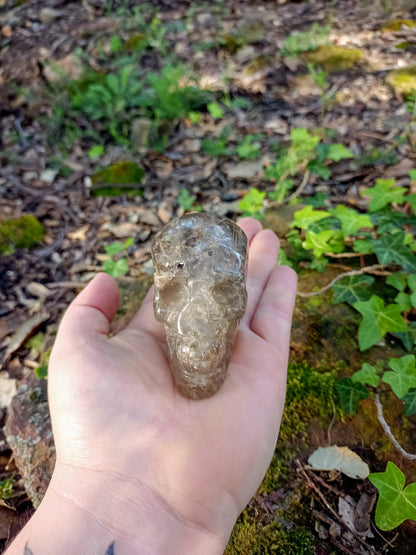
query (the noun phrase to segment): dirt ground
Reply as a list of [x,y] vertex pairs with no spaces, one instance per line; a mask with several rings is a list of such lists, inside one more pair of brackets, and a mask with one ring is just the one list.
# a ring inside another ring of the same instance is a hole
[[[134,236],[134,243],[128,250],[129,273],[125,284],[140,281],[147,287],[151,281],[151,240],[156,230],[185,210],[177,198],[183,189],[195,196],[197,206],[235,219],[239,216],[238,202],[253,187],[270,192],[274,185],[264,179],[264,169],[273,158],[273,141],[287,142],[291,128],[329,128],[355,155],[354,162],[342,161],[334,166],[330,180],[310,179],[303,194],[326,193],[332,204],[342,203],[359,208],[366,208],[359,192],[379,177],[395,178],[400,186],[416,163],[416,136],[410,125],[413,119],[401,97],[385,81],[390,70],[415,63],[415,31],[406,26],[392,32],[382,32],[382,26],[395,18],[415,19],[416,2],[376,2],[369,4],[361,0],[297,2],[271,1],[188,2],[180,0],[151,2],[167,31],[163,38],[178,57],[198,77],[201,88],[210,89],[220,100],[225,94],[250,100],[251,109],[229,111],[220,124],[205,114],[197,127],[182,118],[172,124],[163,153],[139,144],[135,151],[106,139],[105,151],[98,161],[87,154],[94,143],[84,138],[76,139],[64,152],[60,143],[63,128],[53,126],[55,83],[50,67],[65,58],[64,72],[79,79],[76,53],[81,51],[91,68],[104,73],[99,41],[117,35],[125,42],[136,31],[127,24],[129,10],[144,3],[119,0],[47,1],[0,0],[0,221],[33,213],[47,230],[40,245],[0,256],[0,353],[4,359],[0,373],[22,384],[39,364],[41,354],[25,346],[26,339],[42,330],[46,343],[43,350],[50,348],[59,318],[76,293],[102,266],[106,245]],[[281,46],[291,32],[308,29],[314,22],[323,25],[330,21],[332,43],[362,51],[359,63],[348,69],[329,73],[329,108],[322,112],[321,92],[309,77],[302,57],[288,58],[281,56]],[[16,474],[16,495],[0,507],[0,540],[3,544],[21,528],[34,509],[25,491],[25,482],[4,434],[0,431],[0,479]],[[95,196],[90,176],[100,168],[128,159],[145,169],[141,195]],[[225,127],[231,127],[230,141],[239,142],[247,135],[261,135],[262,160],[244,162],[234,154],[211,157],[200,149],[205,136],[218,136]],[[378,553],[405,553],[403,537],[416,538],[412,525],[386,540],[376,539],[373,552],[360,542],[356,550],[346,547],[335,534],[319,552]],[[160,54],[150,51],[142,60],[149,72],[160,68]],[[0,404],[0,424],[5,425],[13,392]],[[411,46],[404,50],[395,47],[406,40]]]

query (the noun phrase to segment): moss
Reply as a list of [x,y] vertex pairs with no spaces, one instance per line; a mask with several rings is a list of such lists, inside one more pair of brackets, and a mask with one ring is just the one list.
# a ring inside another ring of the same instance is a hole
[[383,32],[394,32],[402,30],[403,27],[412,28],[416,28],[416,22],[406,19],[394,19],[382,25],[381,30]]
[[289,364],[286,400],[285,408],[282,418],[279,438],[275,452],[265,477],[258,492],[268,492],[276,490],[286,479],[291,470],[293,460],[300,450],[308,446],[308,427],[313,419],[331,419],[333,415],[333,405],[334,387],[337,377],[336,371],[320,373],[303,363]]
[[0,224],[0,254],[12,254],[16,248],[29,248],[38,244],[43,238],[45,234],[45,229],[36,217],[32,215],[25,215],[19,218],[1,221]]
[[307,61],[313,64],[321,67],[326,71],[330,73],[346,70],[352,68],[359,61],[362,56],[361,50],[357,49],[350,49],[333,45],[328,45],[326,46],[321,46],[316,50],[305,54]]
[[404,96],[407,96],[413,93],[413,90],[416,90],[416,66],[408,66],[408,67],[397,69],[390,72],[389,73],[386,78],[386,82],[393,88],[396,94],[400,94]]
[[293,555],[312,555],[315,553],[314,546],[314,539],[312,535],[306,528],[302,527],[291,530],[287,530],[275,522],[262,526],[257,524],[248,514],[246,509],[237,521],[225,551],[223,555],[268,555],[272,554]]
[[146,41],[146,34],[144,33],[136,33],[129,37],[126,41],[123,46],[123,50],[126,51],[133,51],[139,49],[144,46],[144,45]]

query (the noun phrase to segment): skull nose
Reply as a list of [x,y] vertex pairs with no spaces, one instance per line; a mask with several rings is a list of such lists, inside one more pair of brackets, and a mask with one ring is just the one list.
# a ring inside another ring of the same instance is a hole
[[178,331],[182,335],[189,335],[200,334],[207,337],[218,334],[218,326],[220,314],[215,304],[209,300],[199,299],[188,303],[181,312],[177,321]]

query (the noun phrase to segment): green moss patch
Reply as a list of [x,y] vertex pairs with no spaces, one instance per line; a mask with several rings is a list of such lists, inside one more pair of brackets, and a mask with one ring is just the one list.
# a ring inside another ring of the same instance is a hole
[[405,96],[411,95],[415,89],[416,91],[416,66],[407,66],[409,67],[393,70],[388,74],[386,78],[386,82],[393,88],[396,93]]
[[306,53],[305,56],[308,62],[320,67],[330,73],[347,70],[353,67],[362,58],[362,51],[358,49],[352,49],[341,47],[334,45],[325,45],[319,47],[314,51]]
[[45,234],[45,229],[36,217],[32,215],[25,215],[19,218],[1,221],[0,224],[0,254],[12,254],[16,248],[30,248],[40,243]]
[[416,28],[416,22],[412,20],[404,19],[394,19],[382,25],[381,30],[383,32],[394,32],[402,30],[404,27],[411,28]]

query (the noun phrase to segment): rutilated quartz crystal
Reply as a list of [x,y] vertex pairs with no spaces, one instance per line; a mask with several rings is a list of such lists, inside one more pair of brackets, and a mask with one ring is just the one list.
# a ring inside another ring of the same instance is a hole
[[191,213],[170,222],[157,233],[152,244],[155,289],[154,310],[156,318],[165,325],[171,370],[175,383],[184,396],[194,399],[201,399],[209,397],[216,393],[224,381],[233,348],[238,322],[245,310],[247,297],[245,282],[247,259],[247,238],[243,231],[229,219],[206,213]]

